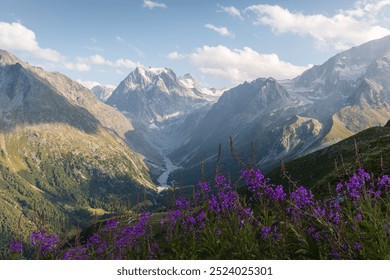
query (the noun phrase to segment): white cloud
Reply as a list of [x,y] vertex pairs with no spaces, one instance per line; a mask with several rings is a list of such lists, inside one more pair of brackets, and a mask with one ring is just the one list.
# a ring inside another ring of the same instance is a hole
[[309,66],[297,66],[282,60],[275,54],[261,54],[248,47],[244,47],[243,49],[230,49],[225,46],[220,45],[215,47],[209,46],[204,46],[198,49],[193,53],[189,55],[189,59],[190,63],[199,68],[202,73],[227,81],[233,84],[256,79],[260,77],[273,77],[277,79],[282,79],[293,78],[299,75],[305,70],[309,68]]
[[344,50],[353,46],[358,45],[371,40],[380,38],[390,34],[390,29],[380,26],[378,22],[378,13],[385,7],[390,5],[390,1],[386,0],[373,1],[358,1],[353,9],[347,10],[341,10],[336,14],[332,16],[328,16],[321,14],[307,15],[290,11],[277,5],[253,5],[246,8],[244,12],[253,12],[256,17],[253,24],[270,26],[274,33],[278,34],[290,32],[303,36],[308,36],[315,40],[317,48],[326,48],[331,47],[337,50]]
[[185,55],[180,53],[176,51],[170,53],[167,55],[167,59],[168,58],[172,60],[180,60],[185,58]]
[[[34,57],[42,59],[51,62],[50,68],[56,69],[63,67],[69,70],[85,72],[90,71],[93,65],[103,65],[115,68],[123,68],[132,69],[141,64],[128,59],[120,58],[114,61],[108,60],[98,54],[88,57],[78,57],[73,60],[71,60],[63,56],[58,52],[49,48],[41,48],[37,40],[34,32],[21,24],[16,22],[12,23],[0,22],[0,49],[4,49],[10,51],[20,51],[25,52]],[[117,40],[122,40],[118,35]]]
[[219,4],[217,5],[220,9],[219,8],[218,12],[224,12],[234,17],[236,17],[240,19],[240,20],[244,20],[243,16],[242,16],[240,11],[236,8],[233,6],[226,7]]
[[105,64],[108,62],[100,55],[97,54],[93,56],[89,56],[91,57],[89,58],[92,64],[103,65],[101,64]]
[[91,57],[80,59],[86,63],[98,65],[104,65],[109,66],[115,68],[125,68],[132,69],[136,67],[141,65],[141,64],[137,62],[133,62],[132,60],[128,59],[121,58],[114,61],[111,61],[106,59],[100,55],[96,54],[97,55],[89,56]]
[[53,62],[60,62],[63,58],[60,53],[54,50],[47,48],[41,48],[37,42],[35,33],[21,24],[17,22],[10,23],[4,22],[0,22],[0,48],[12,51],[22,51],[26,52],[35,57],[47,60]]
[[144,2],[143,7],[150,8],[148,9],[159,8],[167,8],[167,6],[163,3],[157,2],[146,0],[142,1]]
[[62,65],[64,65],[64,67],[70,70],[73,70],[82,72],[86,72],[91,70],[91,65],[87,64],[89,63],[79,62],[66,62]]
[[218,27],[211,24],[206,24],[205,27],[216,32],[222,36],[234,37],[234,34],[229,31],[228,28],[224,27]]
[[141,65],[140,63],[133,62],[132,60],[126,59],[120,58],[122,59],[119,59],[114,62],[110,62],[110,64],[109,65],[113,67],[122,67],[130,69],[135,68],[138,66],[142,66]]

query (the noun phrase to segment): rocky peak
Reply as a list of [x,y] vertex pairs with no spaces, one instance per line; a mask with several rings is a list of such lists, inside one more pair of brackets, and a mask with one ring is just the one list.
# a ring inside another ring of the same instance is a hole
[[22,65],[27,63],[22,62],[22,61],[12,54],[4,50],[0,50],[0,66],[3,65],[11,65],[16,64],[18,63]]

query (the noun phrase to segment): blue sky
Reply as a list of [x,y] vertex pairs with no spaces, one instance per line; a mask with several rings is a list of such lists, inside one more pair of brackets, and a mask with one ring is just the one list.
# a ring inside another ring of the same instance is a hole
[[62,1],[44,0],[0,0],[0,48],[11,52],[33,65],[40,66],[49,71],[59,71],[90,86],[96,83],[118,85],[136,66],[169,67],[179,75],[190,73],[203,85],[218,87],[229,87],[260,77],[274,77],[278,79],[293,78],[312,65],[322,63],[335,54],[350,47],[390,34],[390,0],[301,1],[211,0],[97,0]]

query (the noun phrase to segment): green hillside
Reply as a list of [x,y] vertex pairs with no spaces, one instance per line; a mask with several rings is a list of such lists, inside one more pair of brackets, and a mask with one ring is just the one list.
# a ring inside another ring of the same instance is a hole
[[141,157],[130,150],[122,140],[106,130],[98,129],[96,133],[89,134],[68,125],[60,124],[41,124],[29,126],[21,126],[8,133],[0,133],[0,221],[1,227],[0,240],[5,248],[11,236],[20,236],[26,240],[26,233],[42,225],[49,228],[58,233],[86,226],[92,222],[93,216],[125,211],[130,206],[136,204],[140,196],[150,196],[154,187],[149,176],[148,170]]
[[[298,183],[314,189],[318,192],[324,192],[328,185],[337,182],[341,178],[346,177],[359,168],[362,167],[374,173],[379,174],[389,172],[390,168],[390,127],[373,127],[328,147],[291,161],[284,163],[285,170],[290,178]],[[277,167],[268,174],[273,182],[282,183],[286,184],[288,180],[283,174],[281,167]]]

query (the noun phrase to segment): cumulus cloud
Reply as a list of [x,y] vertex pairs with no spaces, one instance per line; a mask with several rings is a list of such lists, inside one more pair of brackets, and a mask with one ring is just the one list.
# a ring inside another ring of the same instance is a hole
[[73,70],[81,72],[86,72],[91,70],[91,65],[87,64],[89,63],[79,62],[66,62],[62,65],[64,65],[64,67],[70,70]]
[[220,45],[218,46],[204,46],[198,49],[193,53],[189,55],[189,59],[190,63],[199,68],[202,73],[218,78],[222,80],[226,80],[232,83],[241,83],[245,81],[250,81],[260,77],[273,77],[277,79],[281,79],[294,78],[310,67],[311,66],[297,66],[282,60],[275,54],[261,54],[248,47],[244,47],[243,49],[230,49],[225,46]]
[[26,52],[35,57],[47,60],[53,62],[60,62],[63,58],[60,53],[54,50],[48,48],[44,48],[40,47],[36,39],[35,33],[21,24],[17,22],[10,23],[4,22],[0,22],[0,48],[5,49],[12,51],[22,51]]
[[222,36],[233,37],[234,37],[234,34],[229,31],[227,27],[218,27],[211,24],[206,24],[205,27],[216,32]]
[[146,0],[142,1],[144,2],[143,7],[151,9],[158,8],[167,8],[167,6],[163,3],[157,2]]
[[228,6],[230,7],[223,6],[219,4],[217,5],[219,9],[219,10],[216,11],[220,12],[224,12],[230,15],[230,16],[239,18],[240,20],[244,20],[243,16],[242,16],[240,11],[236,8],[233,6]]
[[133,60],[121,58],[114,61],[108,60],[103,57],[103,56],[97,54],[86,58],[81,58],[80,60],[87,64],[102,65],[111,66],[109,67],[118,68],[126,68],[131,69],[136,68],[136,67],[141,65],[140,63],[132,61]]
[[176,51],[170,53],[167,55],[167,59],[168,58],[172,60],[180,60],[185,58],[185,55],[180,53]]
[[290,32],[303,36],[308,36],[313,38],[318,48],[333,48],[337,50],[344,50],[353,46],[358,45],[371,40],[380,38],[390,34],[390,29],[380,26],[378,20],[378,13],[385,7],[390,5],[390,1],[386,0],[373,1],[360,1],[356,2],[355,7],[349,10],[341,10],[333,16],[328,16],[321,14],[306,15],[304,14],[290,11],[277,5],[253,5],[246,8],[244,12],[251,12],[255,14],[254,24],[261,25],[270,26],[274,33],[278,34]]

